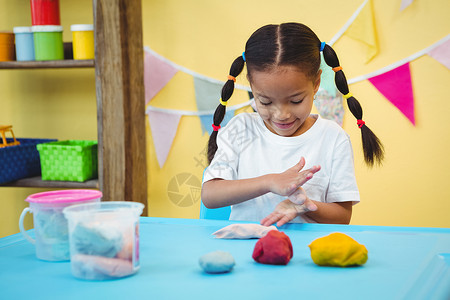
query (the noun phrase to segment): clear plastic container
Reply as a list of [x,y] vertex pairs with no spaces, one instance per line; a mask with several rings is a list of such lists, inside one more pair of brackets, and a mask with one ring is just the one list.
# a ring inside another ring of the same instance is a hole
[[97,203],[77,205],[65,208],[63,212],[68,221],[69,227],[69,236],[72,274],[78,278],[88,280],[104,280],[121,278],[135,274],[139,269],[139,217],[143,211],[144,205],[140,203],[122,201]]
[[[67,207],[75,204],[100,202],[102,195],[101,191],[93,190],[61,190],[57,191],[44,192],[30,195],[25,201],[30,202],[30,207],[26,207],[21,214],[19,221],[19,227],[21,232],[30,243],[35,244],[37,258],[48,261],[66,261],[70,259],[69,247],[68,226],[67,221],[63,214],[63,209]],[[27,212],[33,213],[35,239],[28,235],[24,228],[23,223],[24,218]]]

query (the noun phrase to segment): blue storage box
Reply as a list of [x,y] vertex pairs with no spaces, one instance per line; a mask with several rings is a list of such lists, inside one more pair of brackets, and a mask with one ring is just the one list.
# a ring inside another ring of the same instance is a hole
[[[36,145],[41,143],[45,143],[57,140],[53,139],[35,139],[17,138],[16,140],[20,142],[20,145],[4,147],[0,149],[0,184],[5,183],[23,178],[37,176],[41,175],[40,157]],[[12,142],[13,138],[7,138],[7,142]]]

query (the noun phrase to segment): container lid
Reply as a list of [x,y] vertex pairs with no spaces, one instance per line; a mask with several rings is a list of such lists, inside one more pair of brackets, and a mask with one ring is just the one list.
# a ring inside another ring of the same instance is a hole
[[61,32],[63,31],[63,27],[58,25],[39,25],[37,26],[32,26],[32,32]]
[[71,31],[92,31],[94,30],[94,26],[91,24],[74,24],[72,25],[71,26]]
[[32,203],[69,203],[85,201],[90,200],[97,199],[102,197],[102,192],[96,190],[80,189],[78,190],[62,190],[38,193],[30,195],[25,201]]
[[66,218],[75,215],[86,217],[86,216],[90,216],[93,214],[117,215],[119,217],[137,217],[141,215],[145,206],[142,203],[129,201],[103,201],[105,202],[88,203],[76,205],[69,206],[64,208],[63,212]]
[[13,32],[17,34],[18,33],[30,33],[32,32],[32,28],[30,27],[22,26],[18,26],[20,27],[15,27],[13,28]]
[[8,45],[9,44],[14,44],[14,33],[12,32],[0,31],[0,44],[4,45],[4,44]]

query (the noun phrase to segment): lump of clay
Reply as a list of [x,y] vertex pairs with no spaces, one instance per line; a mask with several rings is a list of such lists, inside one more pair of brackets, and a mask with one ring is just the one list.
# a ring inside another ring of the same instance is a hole
[[260,238],[266,235],[269,231],[278,229],[274,226],[265,226],[258,224],[254,224],[248,223],[250,224],[232,224],[225,227],[213,233],[216,238],[227,239],[243,239]]
[[226,273],[231,271],[235,264],[235,261],[233,257],[229,252],[221,251],[215,251],[206,254],[200,257],[199,262],[202,269],[207,273],[215,274],[220,273]]
[[342,267],[362,265],[368,260],[368,251],[364,245],[360,244],[350,237],[342,233],[333,233],[329,235],[315,240],[309,245],[312,260],[318,265],[323,266],[335,266]]
[[76,253],[81,254],[109,257],[115,257],[123,247],[122,233],[118,229],[113,226],[110,226],[98,223],[78,223],[74,230],[71,237],[73,240],[74,249]]
[[93,280],[100,280],[118,278],[124,277],[132,274],[136,272],[131,262],[127,260],[97,256],[79,254],[75,254],[71,260],[72,272],[76,277],[84,279]]
[[291,242],[288,236],[284,233],[276,230],[272,230],[267,233],[267,235],[260,239],[256,244],[252,256],[254,260],[260,263],[267,264],[282,265],[286,265],[290,260],[293,256],[293,250]]

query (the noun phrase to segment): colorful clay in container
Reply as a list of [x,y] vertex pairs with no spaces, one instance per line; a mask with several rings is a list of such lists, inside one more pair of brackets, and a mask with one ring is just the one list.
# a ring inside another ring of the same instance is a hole
[[10,32],[0,32],[0,61],[13,61],[15,60],[14,47],[14,33]]
[[14,27],[15,40],[16,60],[19,61],[32,61],[35,59],[34,50],[34,41],[32,32],[31,27]]
[[46,25],[44,26],[32,26],[32,29],[34,37],[35,56],[35,60],[39,61],[50,60],[64,60],[64,49],[62,37],[63,26]]
[[89,24],[75,24],[71,25],[71,29],[73,38],[73,56],[75,60],[79,60],[94,59],[94,38],[93,25]]
[[88,280],[107,280],[130,276],[136,273],[140,269],[139,256],[139,217],[142,213],[144,205],[140,203],[128,201],[108,201],[103,202],[75,205],[62,210],[68,222],[71,267],[72,273],[77,278]]
[[38,25],[60,25],[60,19],[59,0],[30,0],[31,10],[32,24],[33,26]]

